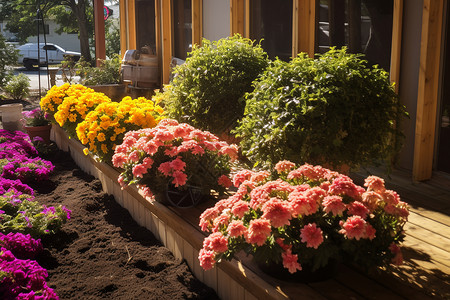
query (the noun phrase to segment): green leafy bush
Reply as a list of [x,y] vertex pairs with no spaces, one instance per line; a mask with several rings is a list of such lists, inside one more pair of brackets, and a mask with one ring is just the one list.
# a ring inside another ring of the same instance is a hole
[[3,86],[11,75],[11,70],[12,70],[11,66],[17,64],[18,58],[18,50],[14,48],[15,47],[7,43],[6,43],[5,39],[0,32],[0,87],[4,87]]
[[119,54],[115,54],[111,59],[103,60],[100,67],[93,67],[88,63],[82,59],[76,63],[75,68],[77,70],[77,74],[80,75],[80,84],[91,86],[95,85],[112,84],[116,84],[120,83],[120,73],[121,59]]
[[235,34],[235,36],[213,42],[204,39],[201,47],[194,47],[184,64],[177,66],[174,70],[174,77],[170,85],[165,87],[164,96],[170,116],[179,121],[191,124],[192,126],[218,134],[226,132],[235,125],[236,121],[243,116],[245,105],[244,95],[252,90],[252,81],[260,75],[268,65],[267,55],[259,44]]
[[20,74],[13,76],[6,84],[3,89],[6,92],[8,96],[15,100],[21,100],[25,98],[29,95],[30,85],[30,80],[25,74],[21,73]]
[[404,107],[400,104],[389,79],[388,73],[376,66],[370,68],[360,54],[348,54],[345,49],[340,50],[332,49],[314,60],[302,53],[290,62],[274,61],[264,74],[254,85],[254,91],[248,95],[245,115],[236,130],[237,136],[242,137],[241,145],[245,154],[256,163],[271,165],[283,159],[287,159],[297,163],[325,164],[336,167],[345,164],[355,168],[360,165],[377,164],[382,160],[389,163],[398,150],[402,135],[395,123],[407,114]]

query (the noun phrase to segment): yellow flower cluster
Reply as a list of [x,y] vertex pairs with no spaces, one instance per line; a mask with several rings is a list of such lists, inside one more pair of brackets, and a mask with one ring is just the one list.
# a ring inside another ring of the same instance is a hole
[[87,150],[96,155],[103,161],[111,161],[112,156],[117,145],[121,144],[124,136],[126,132],[139,129],[155,127],[164,117],[164,112],[163,108],[154,102],[143,97],[136,99],[127,96],[120,102],[107,102],[99,104],[93,111],[89,112],[83,122],[79,123],[76,129],[77,136],[81,143],[87,146]]
[[82,85],[78,84],[74,85],[70,85],[68,82],[60,86],[53,86],[47,93],[40,101],[41,110],[53,116],[57,111],[59,106],[63,101],[65,97],[70,96],[78,97],[87,92],[94,92],[93,90]]
[[81,94],[75,93],[67,93],[69,94],[58,107],[58,111],[53,115],[57,123],[66,130],[69,136],[76,137],[76,126],[85,119],[86,115],[91,111],[95,109],[100,103],[111,102],[111,99],[102,93],[98,93],[90,89],[85,92]]

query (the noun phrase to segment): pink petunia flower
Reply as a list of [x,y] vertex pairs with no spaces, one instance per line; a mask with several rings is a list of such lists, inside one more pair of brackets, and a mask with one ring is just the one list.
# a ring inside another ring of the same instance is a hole
[[247,242],[253,244],[257,244],[258,246],[262,246],[271,233],[271,228],[269,220],[263,219],[255,219],[251,220],[249,225],[247,239],[246,237]]
[[298,262],[298,256],[297,254],[293,254],[292,255],[291,250],[287,250],[286,252],[282,253],[283,264],[284,268],[288,269],[291,274],[296,272],[298,270],[302,270],[302,268],[300,264]]
[[305,243],[307,247],[313,248],[317,249],[324,239],[323,238],[323,234],[322,230],[318,227],[317,227],[315,223],[310,223],[306,225],[300,230],[301,241]]

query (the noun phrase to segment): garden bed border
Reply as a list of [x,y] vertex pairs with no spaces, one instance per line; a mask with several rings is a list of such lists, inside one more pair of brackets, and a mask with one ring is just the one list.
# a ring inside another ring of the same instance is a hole
[[[130,214],[137,223],[151,231],[162,244],[170,250],[177,259],[184,259],[196,277],[208,286],[214,289],[221,299],[227,300],[286,299],[290,298],[277,286],[273,286],[262,279],[239,260],[224,261],[211,270],[206,271],[201,268],[198,257],[205,236],[190,224],[167,207],[151,198],[142,196],[136,186],[130,186],[122,190],[117,180],[120,173],[115,169],[107,164],[98,161],[92,156],[83,154],[84,146],[78,141],[69,137],[61,127],[53,124],[52,131],[52,139],[61,150],[69,153],[77,165],[85,172],[97,178],[101,181],[104,192],[113,195],[116,201],[123,207],[128,210]],[[299,290],[299,297],[302,293],[306,298],[317,298],[317,294],[307,288]]]

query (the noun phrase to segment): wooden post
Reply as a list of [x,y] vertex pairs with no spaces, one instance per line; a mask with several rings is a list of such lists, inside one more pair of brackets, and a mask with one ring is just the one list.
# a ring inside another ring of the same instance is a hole
[[394,88],[397,93],[399,92],[399,84],[398,86],[400,75],[400,66],[401,46],[402,32],[403,0],[394,0],[393,18],[392,37],[391,57],[390,74],[390,81],[395,84]]
[[172,56],[172,26],[171,1],[163,0],[161,1],[162,23],[162,63],[163,83],[168,85],[170,77],[170,67]]
[[442,37],[443,7],[443,0],[424,0],[423,5],[422,30],[421,40],[420,63],[418,90],[416,122],[413,173],[413,179],[419,181],[430,179],[432,174],[434,151],[438,93],[440,62],[441,41]]
[[293,0],[293,18],[292,57],[296,57],[298,53],[303,52],[308,53],[309,57],[314,57],[316,22],[316,5],[315,0]]
[[203,17],[202,4],[202,0],[192,0],[192,44],[195,44],[201,46],[202,38],[202,27],[203,29],[202,21]]
[[243,0],[230,0],[230,31],[230,35],[232,36],[237,33],[238,33],[242,36],[244,36],[245,32],[245,19],[244,21],[245,14],[244,9],[245,5],[245,1]]
[[105,31],[104,8],[104,0],[94,0],[94,15],[95,37],[95,42],[96,64],[98,68],[101,64],[101,60],[106,60],[105,36]]

